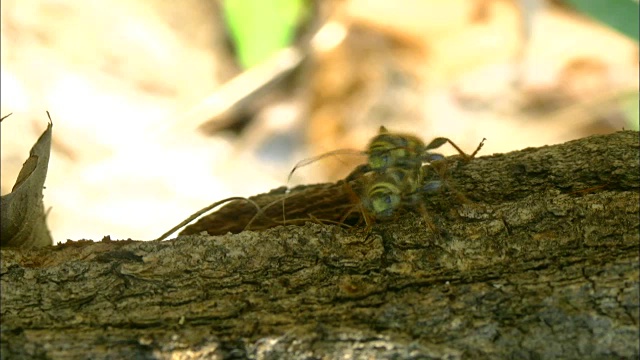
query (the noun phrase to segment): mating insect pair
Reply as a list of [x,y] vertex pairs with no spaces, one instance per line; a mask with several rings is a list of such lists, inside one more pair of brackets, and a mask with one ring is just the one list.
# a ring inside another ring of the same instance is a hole
[[484,138],[472,155],[465,154],[457,145],[447,138],[439,137],[426,144],[419,138],[411,135],[395,133],[390,133],[382,126],[377,136],[372,139],[367,149],[368,161],[354,170],[346,180],[355,180],[360,179],[364,184],[360,194],[354,194],[354,200],[359,203],[361,212],[368,227],[377,219],[382,220],[392,218],[402,208],[417,208],[429,226],[433,229],[422,200],[423,195],[439,190],[443,185],[447,185],[445,180],[447,167],[445,158],[440,154],[429,151],[440,147],[448,142],[458,151],[465,161],[471,160],[483,146]]
[[[163,239],[211,209],[224,203],[231,202],[219,210],[186,227],[180,234],[195,234],[205,231],[212,235],[230,232],[236,233],[245,230],[261,230],[280,225],[301,224],[311,220],[326,223],[346,224],[355,222],[363,217],[368,227],[375,221],[392,218],[402,209],[418,209],[431,228],[422,196],[436,191],[444,186],[451,189],[446,180],[447,162],[442,155],[430,151],[449,142],[466,161],[472,159],[482,146],[482,141],[473,155],[467,155],[451,140],[439,137],[426,144],[420,138],[410,135],[389,132],[381,126],[379,134],[372,139],[365,151],[338,150],[302,161],[295,166],[288,178],[299,168],[312,163],[322,158],[342,153],[367,155],[367,162],[357,167],[346,179],[335,184],[310,185],[288,191],[281,189],[248,198],[231,198],[220,201],[196,213],[158,239]],[[278,211],[276,204],[282,204],[282,212]],[[360,210],[361,218],[355,210]]]

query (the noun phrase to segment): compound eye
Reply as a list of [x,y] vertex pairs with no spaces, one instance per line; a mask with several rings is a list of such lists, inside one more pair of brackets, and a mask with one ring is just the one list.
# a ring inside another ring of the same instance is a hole
[[381,194],[375,198],[372,203],[373,207],[373,211],[376,217],[382,218],[391,216],[399,203],[401,198],[396,194]]
[[373,210],[378,213],[378,212],[382,212],[386,210],[388,207],[390,203],[390,197],[387,195],[379,195],[372,199]]
[[376,170],[385,169],[390,166],[389,162],[391,161],[388,151],[380,151],[382,152],[378,152],[371,154],[369,162],[369,164],[372,170]]
[[423,158],[423,161],[430,163],[431,162],[443,160],[445,158],[443,155],[436,153],[426,153]]
[[442,185],[442,181],[436,180],[432,180],[434,181],[428,181],[423,187],[423,191],[427,193],[430,193],[438,191],[440,189]]
[[385,151],[384,155],[381,156],[381,162],[385,168],[390,165],[390,157],[387,151],[386,153]]

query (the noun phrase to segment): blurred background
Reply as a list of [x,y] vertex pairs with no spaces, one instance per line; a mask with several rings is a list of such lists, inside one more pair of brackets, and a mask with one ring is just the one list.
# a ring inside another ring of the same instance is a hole
[[[61,0],[2,0],[1,5],[1,115],[12,114],[1,123],[1,192],[9,193],[33,143],[47,126],[46,110],[53,116],[53,144],[44,200],[54,241],[111,238],[153,239],[200,208],[226,197],[255,195],[286,184],[289,171],[300,159],[343,148],[363,150],[380,125],[419,136],[428,141],[435,136],[446,136],[471,153],[483,137],[488,139],[479,156],[558,143],[591,135],[638,128],[638,2],[634,0],[394,0],[182,0],[112,0],[108,2]],[[363,157],[343,155],[325,159],[298,170],[289,185],[334,181],[345,176]],[[441,153],[454,154],[454,150],[444,145]]]

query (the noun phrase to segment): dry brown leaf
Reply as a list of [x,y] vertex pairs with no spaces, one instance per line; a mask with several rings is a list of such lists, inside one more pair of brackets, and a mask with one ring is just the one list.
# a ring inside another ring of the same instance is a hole
[[52,122],[49,122],[47,128],[32,147],[29,158],[25,162],[10,193],[0,197],[0,247],[41,247],[52,245],[52,239],[46,223],[46,215],[44,209],[42,192],[46,178],[51,147],[52,133]]

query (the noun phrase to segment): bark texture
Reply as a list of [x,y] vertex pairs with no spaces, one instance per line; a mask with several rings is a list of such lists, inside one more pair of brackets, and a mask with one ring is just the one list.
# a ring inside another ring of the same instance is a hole
[[[461,204],[451,196],[437,196],[429,201],[430,216],[441,233],[430,231],[419,215],[409,212],[392,222],[376,224],[370,232],[312,223],[222,236],[188,235],[164,242],[115,241],[81,242],[34,250],[2,249],[1,277],[2,295],[1,351],[3,358],[100,359],[112,358],[149,359],[338,359],[455,359],[490,358],[541,359],[553,358],[572,359],[638,358],[639,354],[639,133],[626,131],[609,135],[591,137],[563,144],[479,158],[466,165],[452,169],[450,182],[472,201]],[[159,224],[159,233],[169,226]]]

